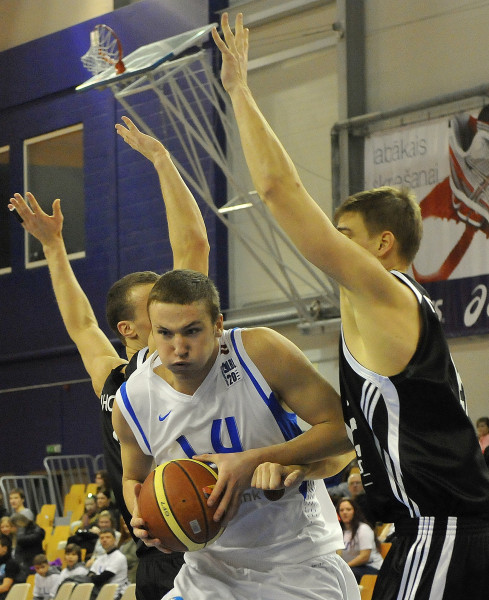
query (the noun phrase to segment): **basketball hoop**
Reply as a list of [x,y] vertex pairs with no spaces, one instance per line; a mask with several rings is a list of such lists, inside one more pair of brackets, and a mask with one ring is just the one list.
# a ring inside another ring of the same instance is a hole
[[90,47],[86,54],[80,58],[85,68],[86,68],[95,75],[107,70],[107,65],[114,65],[117,74],[122,74],[126,70],[122,58],[123,53],[122,45],[114,30],[105,24],[96,25],[90,33]]

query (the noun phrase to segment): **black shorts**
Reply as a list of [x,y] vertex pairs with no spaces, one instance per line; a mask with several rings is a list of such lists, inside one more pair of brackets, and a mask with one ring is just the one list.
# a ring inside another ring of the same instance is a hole
[[174,587],[173,583],[175,577],[184,563],[183,553],[179,553],[165,554],[154,548],[145,548],[138,550],[139,560],[136,575],[136,596],[137,600],[160,600],[169,591]]
[[489,521],[480,519],[460,517],[422,517],[418,519],[411,519],[395,524],[395,537],[378,576],[372,600],[487,600],[489,592]]

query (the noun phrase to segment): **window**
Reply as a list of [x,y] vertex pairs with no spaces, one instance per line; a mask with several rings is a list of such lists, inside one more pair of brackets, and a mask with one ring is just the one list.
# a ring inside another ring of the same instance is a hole
[[10,152],[8,146],[0,147],[0,189],[1,207],[0,230],[0,274],[11,273],[10,250],[10,236],[11,218],[7,209],[7,205],[10,195]]
[[[52,202],[57,198],[61,199],[64,218],[63,235],[68,255],[72,259],[85,257],[84,183],[83,178],[83,126],[80,124],[30,139],[24,141],[24,190],[33,193],[40,205],[48,214],[52,214]],[[25,250],[27,268],[36,267],[46,263],[41,244],[33,236],[26,234]]]

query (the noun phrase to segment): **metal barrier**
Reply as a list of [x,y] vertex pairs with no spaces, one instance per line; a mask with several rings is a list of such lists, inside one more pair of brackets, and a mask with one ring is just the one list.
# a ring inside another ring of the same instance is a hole
[[96,459],[90,455],[66,455],[62,456],[49,456],[44,459],[43,463],[49,478],[51,486],[53,490],[53,502],[58,506],[58,515],[63,515],[63,508],[65,495],[69,492],[72,484],[77,484],[82,483],[87,484],[93,482],[95,474],[98,469],[96,463]]
[[106,467],[105,458],[103,454],[99,454],[95,456],[94,461],[94,465],[96,468],[95,472],[99,471],[100,470],[106,470]]
[[50,478],[46,475],[29,475],[25,476],[11,475],[0,477],[0,489],[3,495],[5,507],[9,507],[8,501],[10,492],[15,488],[21,488],[25,495],[25,506],[31,509],[35,515],[39,512],[43,504],[49,504],[54,503],[54,489],[52,486]]

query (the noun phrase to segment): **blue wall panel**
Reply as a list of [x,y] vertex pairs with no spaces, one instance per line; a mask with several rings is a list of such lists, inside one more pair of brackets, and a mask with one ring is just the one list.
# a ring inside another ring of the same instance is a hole
[[[152,165],[144,158],[126,146],[115,132],[114,125],[124,113],[109,90],[75,93],[74,87],[90,76],[78,59],[88,48],[90,31],[96,23],[103,22],[113,27],[120,35],[127,53],[144,44],[189,30],[208,22],[207,3],[200,0],[145,0],[105,16],[0,53],[0,80],[16,83],[0,87],[0,146],[9,145],[11,155],[10,194],[23,190],[23,140],[77,123],[84,124],[85,217],[86,257],[72,262],[76,276],[91,302],[101,327],[113,338],[105,323],[105,298],[110,285],[123,275],[136,270],[164,271],[172,267],[172,259],[158,179]],[[81,360],[64,329],[52,291],[47,266],[26,270],[24,263],[24,231],[6,208],[8,196],[0,199],[0,219],[9,219],[12,273],[0,276],[0,302],[3,318],[0,340],[0,398],[2,447],[9,449],[0,456],[0,472],[26,473],[41,469],[46,444],[62,443],[64,453],[87,453],[95,455],[101,452],[98,401],[87,381],[66,386],[62,382],[88,379]],[[211,212],[202,204],[212,248],[210,274],[217,277],[223,297],[227,297],[227,280],[215,266],[219,260],[215,248],[226,249],[224,235]],[[149,120],[158,118],[158,102],[149,97],[138,109]],[[168,128],[168,139],[161,140],[184,161],[173,132]],[[215,176],[211,162],[202,158],[212,186]]]

